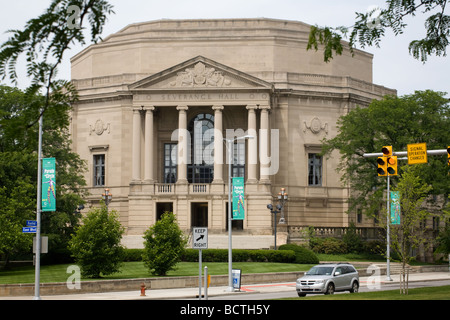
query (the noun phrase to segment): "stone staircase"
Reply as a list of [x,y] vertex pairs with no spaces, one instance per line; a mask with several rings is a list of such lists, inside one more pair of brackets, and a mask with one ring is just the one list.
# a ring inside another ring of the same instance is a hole
[[[400,263],[391,262],[390,265],[390,273],[391,275],[396,274],[401,274],[402,268],[402,264]],[[413,267],[409,265],[406,265],[406,271],[410,273],[416,273],[421,271],[417,268]],[[387,263],[374,263],[372,264],[383,270],[387,270]]]

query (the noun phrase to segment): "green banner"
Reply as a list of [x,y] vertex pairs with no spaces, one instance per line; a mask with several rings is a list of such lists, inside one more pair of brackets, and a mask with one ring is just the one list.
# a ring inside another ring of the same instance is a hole
[[390,208],[391,224],[394,225],[399,225],[400,223],[400,193],[397,191],[391,191],[390,194]]
[[233,220],[244,220],[245,216],[244,191],[244,178],[242,177],[234,177],[233,180],[232,184],[233,186],[232,191],[233,195],[233,217],[232,215]]
[[56,173],[55,166],[55,158],[44,158],[42,164],[43,171],[42,174],[42,195],[41,197],[42,211],[56,211],[56,193],[55,195],[56,190],[55,173]]

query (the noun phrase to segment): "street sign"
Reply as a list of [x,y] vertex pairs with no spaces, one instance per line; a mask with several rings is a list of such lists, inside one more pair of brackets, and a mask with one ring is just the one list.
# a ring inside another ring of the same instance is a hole
[[[41,253],[48,253],[48,237],[46,236],[42,236],[41,239],[41,245],[40,250],[41,248]],[[36,253],[36,237],[33,237],[33,253]]]
[[23,233],[36,233],[37,231],[37,227],[23,227],[22,230]]
[[37,227],[37,221],[33,220],[27,220],[26,223],[26,227]]
[[414,164],[418,164],[427,163],[427,150],[426,143],[418,143],[416,144],[408,144],[407,147],[407,151],[408,163],[409,165]]
[[207,249],[208,247],[208,229],[205,227],[195,227],[197,228],[193,228],[193,248],[196,249]]

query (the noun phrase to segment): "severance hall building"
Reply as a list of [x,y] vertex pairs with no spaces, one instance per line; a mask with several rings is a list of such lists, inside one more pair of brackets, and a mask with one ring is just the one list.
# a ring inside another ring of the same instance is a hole
[[[182,230],[189,234],[192,227],[208,227],[210,248],[227,246],[229,155],[226,139],[234,139],[231,166],[232,177],[244,177],[244,220],[233,220],[233,248],[269,248],[274,242],[274,218],[266,204],[277,204],[280,188],[285,188],[289,198],[276,222],[283,216],[286,223],[283,228],[278,227],[279,244],[288,241],[294,231],[303,226],[346,227],[351,220],[359,227],[373,227],[373,221],[347,211],[348,188],[343,186],[336,171],[340,156],[337,151],[329,157],[320,156],[322,139],[337,135],[337,119],[357,106],[368,106],[373,99],[397,92],[372,83],[372,55],[356,49],[353,56],[347,51],[324,64],[322,52],[306,51],[310,26],[300,22],[260,18],[255,19],[181,20],[163,20],[132,24],[106,38],[103,42],[90,46],[72,58],[72,80],[79,92],[79,100],[73,107],[71,131],[74,149],[88,164],[86,179],[90,193],[87,204],[96,205],[107,187],[113,196],[109,207],[120,212],[120,221],[126,229],[123,241],[127,247],[143,247],[142,235],[166,210],[174,213]],[[237,138],[251,135],[253,139]]]

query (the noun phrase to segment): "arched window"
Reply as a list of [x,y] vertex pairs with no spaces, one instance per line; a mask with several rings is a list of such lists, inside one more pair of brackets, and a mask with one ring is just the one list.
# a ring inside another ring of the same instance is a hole
[[188,167],[188,179],[189,183],[210,183],[213,181],[214,173],[214,115],[206,113],[201,113],[191,120],[188,127],[191,138],[191,158]]

